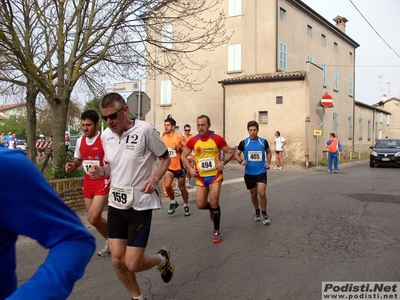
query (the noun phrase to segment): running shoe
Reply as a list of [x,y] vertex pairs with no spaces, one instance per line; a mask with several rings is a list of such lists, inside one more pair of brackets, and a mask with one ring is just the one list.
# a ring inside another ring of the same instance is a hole
[[331,173],[331,170],[327,170],[327,173]]
[[171,203],[169,208],[168,210],[168,214],[174,214],[176,209],[179,205],[176,201],[175,203]]
[[[135,300],[140,299],[137,297],[133,297],[130,299]],[[146,296],[143,296],[143,300],[147,300]]]
[[261,217],[263,217],[263,221],[262,221],[264,225],[268,225],[270,223],[270,219],[269,219],[267,214],[266,213]]
[[190,213],[189,206],[185,206],[184,209],[184,216],[190,216]]
[[167,247],[163,246],[158,252],[158,254],[160,254],[165,258],[165,262],[162,266],[158,266],[156,267],[159,271],[161,274],[162,280],[167,283],[168,282],[171,280],[174,274],[174,266],[172,262],[170,260],[170,255],[171,257],[170,251]]
[[334,170],[334,173],[337,173],[338,171],[339,170]]
[[212,242],[215,243],[220,243],[222,240],[221,235],[219,231],[214,231],[213,238]]
[[272,169],[276,169],[275,170],[279,168],[278,164],[277,166],[276,166]]
[[105,245],[100,251],[99,249],[98,255],[104,257],[110,254],[109,246],[108,241],[106,241]]
[[254,220],[256,221],[260,221],[261,220],[261,216],[260,212],[256,212],[254,216]]

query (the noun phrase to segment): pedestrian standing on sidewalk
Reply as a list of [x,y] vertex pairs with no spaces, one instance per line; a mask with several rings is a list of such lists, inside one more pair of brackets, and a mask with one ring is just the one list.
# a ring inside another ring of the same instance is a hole
[[[272,156],[268,141],[263,138],[258,136],[259,128],[259,124],[255,121],[249,121],[247,125],[249,136],[240,142],[235,153],[235,159],[238,161],[240,165],[245,167],[244,176],[245,183],[247,188],[250,192],[251,200],[255,210],[254,221],[260,221],[262,216],[262,221],[264,225],[268,225],[270,222],[267,212],[267,198],[266,194],[267,180],[267,170],[269,170]],[[243,152],[244,159],[240,158]]]
[[[328,155],[328,173],[332,172],[334,170],[334,174],[338,172],[338,158],[339,152],[342,152],[342,146],[340,140],[336,137],[335,133],[330,133],[330,135],[329,140],[325,143],[329,146],[327,147]],[[332,168],[332,162],[334,168],[333,170]]]
[[184,204],[184,216],[190,216],[190,212],[188,204],[188,192],[185,185],[185,179],[187,171],[184,167],[181,161],[181,153],[186,143],[185,139],[180,133],[175,131],[176,125],[176,121],[172,117],[168,117],[164,122],[164,135],[161,137],[167,147],[171,161],[167,171],[164,176],[164,180],[166,192],[171,201],[170,206],[168,210],[168,214],[174,214],[176,209],[179,205],[175,199],[175,193],[172,185],[175,177],[177,178],[178,184]]
[[276,131],[275,134],[275,142],[276,162],[276,167],[275,165],[274,169],[282,170],[283,168],[283,158],[284,148],[287,142],[286,141],[284,137],[282,137],[279,131]]
[[[221,210],[219,204],[219,199],[223,178],[223,171],[224,167],[232,158],[234,154],[230,147],[222,137],[210,130],[211,123],[209,116],[202,115],[197,118],[197,126],[198,134],[187,142],[181,157],[185,167],[190,171],[193,177],[196,177],[196,204],[199,209],[209,210],[211,219],[214,225],[213,238],[213,243],[220,243],[222,240],[220,232],[220,228]],[[195,166],[191,167],[190,163],[187,157],[192,150],[194,154]],[[220,161],[220,149],[225,153],[225,159]],[[210,202],[208,200],[209,196]]]
[[65,131],[65,146],[66,152],[68,152],[70,145],[71,138],[70,137],[68,131]]
[[84,135],[77,140],[73,162],[67,162],[65,166],[66,172],[70,172],[82,166],[85,173],[83,184],[83,193],[87,214],[87,218],[90,224],[93,225],[106,241],[105,246],[98,253],[99,256],[106,256],[110,254],[107,236],[107,220],[101,216],[107,203],[108,195],[110,187],[110,177],[100,177],[96,179],[92,179],[89,174],[90,167],[93,165],[104,166],[104,151],[102,145],[100,132],[98,131],[99,123],[99,114],[94,110],[89,110],[82,113],[81,118],[82,129]]
[[38,144],[37,151],[37,158],[39,162],[43,161],[45,159],[46,153],[45,155],[46,150],[45,145],[45,137],[42,133],[41,135],[40,133],[39,138],[36,143],[37,146]]
[[[142,294],[136,278],[136,273],[156,267],[160,271],[163,282],[168,282],[172,279],[174,272],[174,267],[170,259],[170,250],[166,247],[162,247],[157,254],[145,254],[151,227],[152,211],[156,209],[161,209],[161,199],[157,189],[157,185],[167,170],[170,163],[169,151],[153,126],[147,122],[129,118],[129,106],[119,93],[109,93],[102,98],[100,106],[102,113],[102,119],[107,122],[108,127],[102,134],[102,142],[105,154],[105,166],[93,165],[89,172],[93,179],[110,176],[111,182],[108,211],[108,238],[112,262],[118,277],[134,299],[142,300],[147,298]],[[155,156],[159,158],[157,163]]]

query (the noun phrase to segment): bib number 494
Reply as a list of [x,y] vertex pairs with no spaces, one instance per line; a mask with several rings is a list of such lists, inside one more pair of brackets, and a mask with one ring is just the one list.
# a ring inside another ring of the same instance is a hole
[[204,161],[206,162],[202,162],[201,165],[202,169],[207,169],[212,168],[212,162],[208,161]]
[[204,159],[200,159],[198,163],[199,169],[203,171],[210,170],[216,169],[215,168],[215,162],[214,158],[202,158]]

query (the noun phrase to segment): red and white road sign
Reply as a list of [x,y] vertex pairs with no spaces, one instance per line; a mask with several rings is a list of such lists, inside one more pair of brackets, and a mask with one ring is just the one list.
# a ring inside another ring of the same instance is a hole
[[52,146],[52,142],[50,141],[44,141],[42,142],[36,142],[36,148],[50,148]]
[[333,100],[332,96],[327,93],[325,93],[322,97],[322,98],[320,102],[323,107],[328,108],[332,106],[333,104]]

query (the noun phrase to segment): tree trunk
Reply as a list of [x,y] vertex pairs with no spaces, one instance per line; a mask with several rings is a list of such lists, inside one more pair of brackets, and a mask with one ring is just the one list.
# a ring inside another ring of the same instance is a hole
[[37,122],[36,109],[36,101],[39,90],[35,86],[32,81],[28,79],[26,87],[26,97],[27,119],[27,156],[32,162],[36,163],[36,126]]
[[65,140],[65,135],[67,114],[69,102],[69,99],[58,99],[57,101],[53,101],[50,103],[52,108],[53,116],[52,132],[53,134],[53,162],[52,169],[53,175],[62,172],[64,168],[66,155]]

